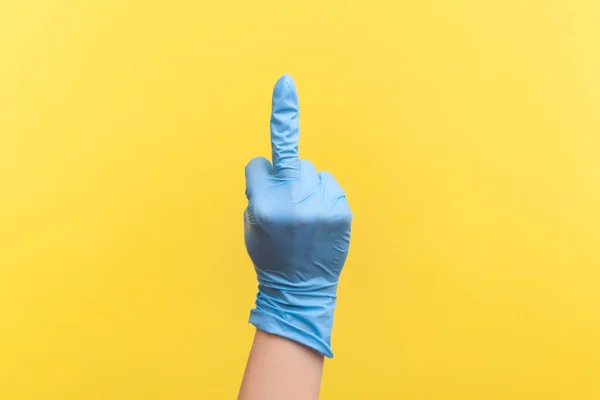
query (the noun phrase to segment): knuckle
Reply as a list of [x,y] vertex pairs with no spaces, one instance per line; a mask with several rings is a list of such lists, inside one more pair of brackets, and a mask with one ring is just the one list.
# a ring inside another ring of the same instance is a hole
[[265,159],[267,158],[261,157],[255,157],[248,162],[245,168],[245,173],[248,174],[251,170],[255,168],[259,165],[264,164],[269,161]]
[[310,161],[306,160],[301,160],[300,165],[301,163],[302,174],[316,174],[316,169],[315,167]]

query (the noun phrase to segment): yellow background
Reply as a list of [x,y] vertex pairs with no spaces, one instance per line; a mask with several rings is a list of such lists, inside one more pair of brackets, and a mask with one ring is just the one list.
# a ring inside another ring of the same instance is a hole
[[244,166],[253,155],[270,155],[268,128],[272,85],[282,72],[295,76],[301,101],[301,156],[334,173],[346,190],[355,218],[350,257],[342,276],[333,342],[336,358],[326,365],[322,399],[600,399],[600,4],[597,0],[312,1],[4,1],[0,5],[0,399],[230,399],[236,396],[254,330],[246,323],[256,290],[255,277],[243,244]]

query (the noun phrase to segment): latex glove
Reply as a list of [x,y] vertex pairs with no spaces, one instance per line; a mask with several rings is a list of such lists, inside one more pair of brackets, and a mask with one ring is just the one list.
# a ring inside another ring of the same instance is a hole
[[329,357],[333,357],[330,341],[338,280],[348,253],[352,216],[344,192],[332,175],[326,172],[317,173],[315,168],[310,162],[298,159],[299,122],[298,115],[299,106],[294,82],[290,76],[284,75],[276,83],[273,93],[271,123],[271,136],[273,165],[263,157],[254,158],[246,167],[246,195],[248,199],[248,206],[244,214],[245,224],[245,243],[256,270],[259,286],[255,309],[251,311],[250,320],[258,329],[290,339],[312,348]]

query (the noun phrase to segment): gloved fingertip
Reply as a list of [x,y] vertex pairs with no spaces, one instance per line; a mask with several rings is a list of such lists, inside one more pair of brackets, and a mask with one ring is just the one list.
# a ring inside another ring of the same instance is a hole
[[275,85],[275,89],[280,89],[284,88],[288,90],[291,89],[295,89],[295,84],[294,80],[291,75],[287,74],[284,74],[280,76]]

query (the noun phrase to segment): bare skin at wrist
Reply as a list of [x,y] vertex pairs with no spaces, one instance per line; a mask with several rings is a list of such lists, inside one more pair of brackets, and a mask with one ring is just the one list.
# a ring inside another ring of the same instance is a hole
[[314,350],[287,339],[257,329],[239,394],[238,400],[318,400],[324,361],[324,356]]

